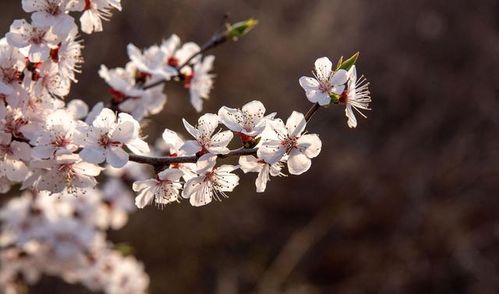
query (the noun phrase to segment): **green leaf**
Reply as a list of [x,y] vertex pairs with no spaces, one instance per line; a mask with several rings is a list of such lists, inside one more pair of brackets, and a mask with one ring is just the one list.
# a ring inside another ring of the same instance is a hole
[[338,70],[342,64],[343,62],[343,56],[341,56],[337,63],[336,68],[336,70]]
[[340,66],[336,70],[343,69],[347,71],[350,70],[350,69],[356,62],[359,56],[359,52],[358,52],[353,55],[353,56],[346,60],[342,62]]

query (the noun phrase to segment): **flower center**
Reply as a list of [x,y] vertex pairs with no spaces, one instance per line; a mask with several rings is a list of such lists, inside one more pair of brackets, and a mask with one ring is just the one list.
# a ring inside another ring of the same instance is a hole
[[106,148],[107,147],[121,147],[122,145],[122,143],[118,141],[112,141],[108,134],[106,133],[99,138],[98,143],[100,145]]
[[92,8],[92,4],[91,0],[85,0],[85,5],[84,10],[90,10]]
[[58,147],[64,147],[70,144],[70,140],[64,136],[57,136],[55,140],[52,143],[53,146]]
[[169,66],[174,67],[178,67],[179,65],[179,60],[176,58],[172,56],[173,57],[168,58],[167,63]]
[[298,137],[288,137],[281,141],[281,145],[285,147],[287,155],[288,154],[293,150],[293,149],[297,147],[297,143]]

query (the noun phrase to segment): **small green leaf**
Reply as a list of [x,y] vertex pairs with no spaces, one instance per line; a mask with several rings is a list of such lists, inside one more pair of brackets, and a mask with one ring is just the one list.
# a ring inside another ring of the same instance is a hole
[[227,29],[227,33],[229,37],[235,40],[239,39],[238,38],[243,36],[250,32],[258,23],[257,19],[251,18],[250,19],[233,24],[229,25]]
[[343,56],[341,56],[337,63],[336,68],[336,70],[338,70],[342,64],[343,62]]
[[353,56],[346,60],[342,62],[340,66],[339,65],[338,70],[341,69],[343,69],[347,71],[355,64],[359,56],[359,52],[358,52],[353,55]]

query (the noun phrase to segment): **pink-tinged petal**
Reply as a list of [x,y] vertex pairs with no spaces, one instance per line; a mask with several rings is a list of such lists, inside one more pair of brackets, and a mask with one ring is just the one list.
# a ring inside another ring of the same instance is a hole
[[75,99],[68,102],[67,107],[67,113],[71,115],[74,119],[81,119],[87,116],[89,109],[88,105],[83,101],[78,99]]
[[216,134],[211,138],[209,146],[207,146],[207,150],[212,153],[215,154],[226,154],[230,152],[230,151],[227,147],[228,143],[229,144],[233,137],[233,133],[230,131],[224,131]]
[[353,85],[355,85],[357,80],[357,74],[356,67],[354,64],[349,71],[348,73],[349,79],[349,83]]
[[343,69],[340,69],[334,73],[330,80],[330,83],[333,85],[342,85],[346,83],[348,79],[349,76],[347,71]]
[[198,138],[199,134],[199,131],[184,119],[182,120],[184,125],[184,126],[189,134],[195,138]]
[[99,175],[103,169],[102,167],[86,162],[80,162],[76,164],[73,167],[76,172],[80,174],[94,177]]
[[319,91],[314,91],[312,92],[308,92],[307,94],[311,93],[309,94],[311,95],[307,95],[308,100],[313,103],[317,103],[321,106],[328,105],[331,103],[331,99],[328,93],[326,93]]
[[242,114],[240,110],[234,108],[230,108],[223,106],[218,112],[219,119],[222,124],[223,124],[229,129],[235,132],[241,132],[242,130],[241,121],[242,123]]
[[184,174],[181,170],[177,169],[166,169],[158,174],[158,178],[161,180],[168,180],[172,182],[175,182],[179,180]]
[[212,171],[216,164],[217,155],[209,153],[208,153],[206,154],[205,154],[199,158],[196,164],[197,172],[198,174],[203,175],[207,173],[208,172]]
[[153,179],[147,179],[145,180],[135,181],[132,186],[133,191],[138,192],[144,189],[156,186],[158,182],[157,180]]
[[51,146],[35,146],[34,148],[33,146],[32,153],[33,157],[35,157],[39,159],[44,159],[49,158],[53,156],[56,150],[57,149]]
[[258,159],[254,156],[252,155],[248,155],[250,156],[242,156],[239,158],[239,162],[240,168],[244,173],[253,172],[260,172],[264,166],[267,164],[261,163],[260,163]]
[[23,142],[13,141],[10,146],[13,153],[12,157],[18,160],[22,160],[29,161],[31,158],[31,148],[28,143]]
[[356,128],[357,124],[357,121],[352,108],[351,105],[347,105],[345,109],[345,114],[348,119],[347,121],[347,125],[351,128]]
[[286,123],[286,128],[288,132],[288,133],[291,137],[295,137],[301,135],[301,134],[304,130],[307,124],[303,114],[295,111],[293,111],[293,112],[287,120]]
[[242,108],[242,112],[247,114],[251,117],[256,119],[257,120],[263,117],[266,111],[265,107],[264,106],[261,102],[257,100],[253,100],[253,101],[246,103]]
[[79,188],[88,188],[95,187],[97,183],[97,181],[95,178],[87,176],[77,175],[73,178],[72,185]]
[[309,158],[313,158],[319,155],[320,152],[322,147],[322,143],[318,135],[314,134],[306,134],[302,136],[297,140],[297,148]]
[[32,0],[22,0],[22,7],[25,12],[30,13],[35,11],[39,11],[44,10],[46,5],[46,1]]
[[133,153],[138,154],[143,154],[141,155],[148,154],[150,151],[149,146],[146,142],[138,138],[126,143],[126,145]]
[[99,114],[92,123],[94,127],[106,130],[111,130],[116,124],[116,116],[114,112],[110,109],[106,108],[103,108]]
[[280,141],[276,140],[271,140],[263,143],[258,149],[257,154],[258,158],[262,159],[266,162],[272,164],[273,164],[281,160],[286,153],[286,149],[282,146]]
[[90,163],[98,164],[104,162],[106,158],[106,153],[104,148],[100,147],[97,147],[91,146],[89,147],[83,148],[79,154],[82,160],[83,160]]
[[185,155],[193,155],[202,150],[202,148],[200,144],[196,141],[194,140],[189,140],[185,142],[180,149]]
[[21,48],[25,47],[29,45],[29,39],[31,34],[32,28],[30,24],[26,20],[22,19],[20,20],[16,20],[11,24],[10,28],[10,32],[6,34],[6,39],[9,45],[17,48]]
[[129,157],[128,153],[124,151],[121,147],[116,147],[107,150],[106,159],[107,161],[112,167],[119,168],[123,167],[128,161]]
[[27,176],[29,171],[27,167],[22,161],[12,160],[7,160],[5,163],[5,172],[8,179],[12,181],[19,182],[23,181],[26,177]]
[[294,149],[290,152],[289,157],[287,163],[290,174],[297,175],[303,174],[305,172],[311,167],[311,161],[306,155],[302,153],[297,149]]
[[219,120],[218,115],[210,113],[207,113],[203,115],[198,119],[198,129],[201,134],[208,136],[212,135],[218,126],[219,122]]
[[319,82],[314,78],[305,76],[303,76],[299,78],[299,83],[303,89],[307,92],[312,91],[318,91],[319,89]]
[[136,196],[135,201],[135,205],[140,209],[144,208],[146,206],[152,202],[154,198],[154,193],[149,189],[151,188],[145,188]]
[[133,139],[135,131],[135,126],[133,122],[129,121],[124,121],[117,125],[110,135],[111,140],[113,141],[117,141],[122,143],[126,143],[131,140]]
[[270,179],[270,175],[269,177],[270,172],[270,168],[268,164],[265,164],[263,168],[259,173],[255,182],[256,188],[256,192],[259,193],[263,193],[266,189],[267,183]]
[[341,95],[344,91],[346,87],[345,85],[339,85],[332,87],[331,92],[338,95]]
[[315,70],[317,75],[320,80],[327,80],[329,77],[332,71],[332,62],[327,57],[323,57],[316,60],[314,66],[315,64]]

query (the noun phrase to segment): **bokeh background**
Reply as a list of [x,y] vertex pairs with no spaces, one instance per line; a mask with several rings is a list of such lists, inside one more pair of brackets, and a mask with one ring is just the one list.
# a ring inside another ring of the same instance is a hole
[[[373,108],[367,120],[359,119],[358,129],[347,129],[342,107],[323,108],[311,122],[308,129],[321,135],[323,150],[306,175],[272,179],[265,194],[254,193],[254,174],[243,176],[242,183],[229,199],[196,209],[185,203],[167,206],[163,211],[152,207],[134,213],[124,230],[110,233],[112,241],[129,243],[151,277],[150,293],[288,293],[499,293],[499,2],[492,0],[422,0],[418,1],[388,0],[308,0],[270,1],[262,0],[206,1],[186,0],[123,0],[124,11],[114,15],[103,33],[85,36],[85,67],[70,97],[94,101],[108,98],[106,85],[96,74],[101,63],[113,68],[127,63],[126,44],[148,47],[175,32],[185,41],[204,42],[221,24],[227,12],[233,21],[251,17],[257,18],[261,25],[241,40],[215,49],[216,85],[204,110],[215,113],[221,105],[238,107],[253,99],[260,99],[272,111],[285,118],[294,110],[305,111],[310,105],[298,83],[300,75],[309,75],[316,57],[327,56],[334,59],[361,51],[358,68],[371,82]],[[181,117],[194,121],[198,116],[188,102],[188,93],[180,86],[170,83],[166,89],[169,99],[164,111],[150,120],[147,130],[151,143],[166,127],[182,132]],[[29,293],[88,293],[85,289],[51,278],[46,278]],[[0,30],[5,33],[14,18],[25,17],[19,0],[2,0],[0,6]]]

